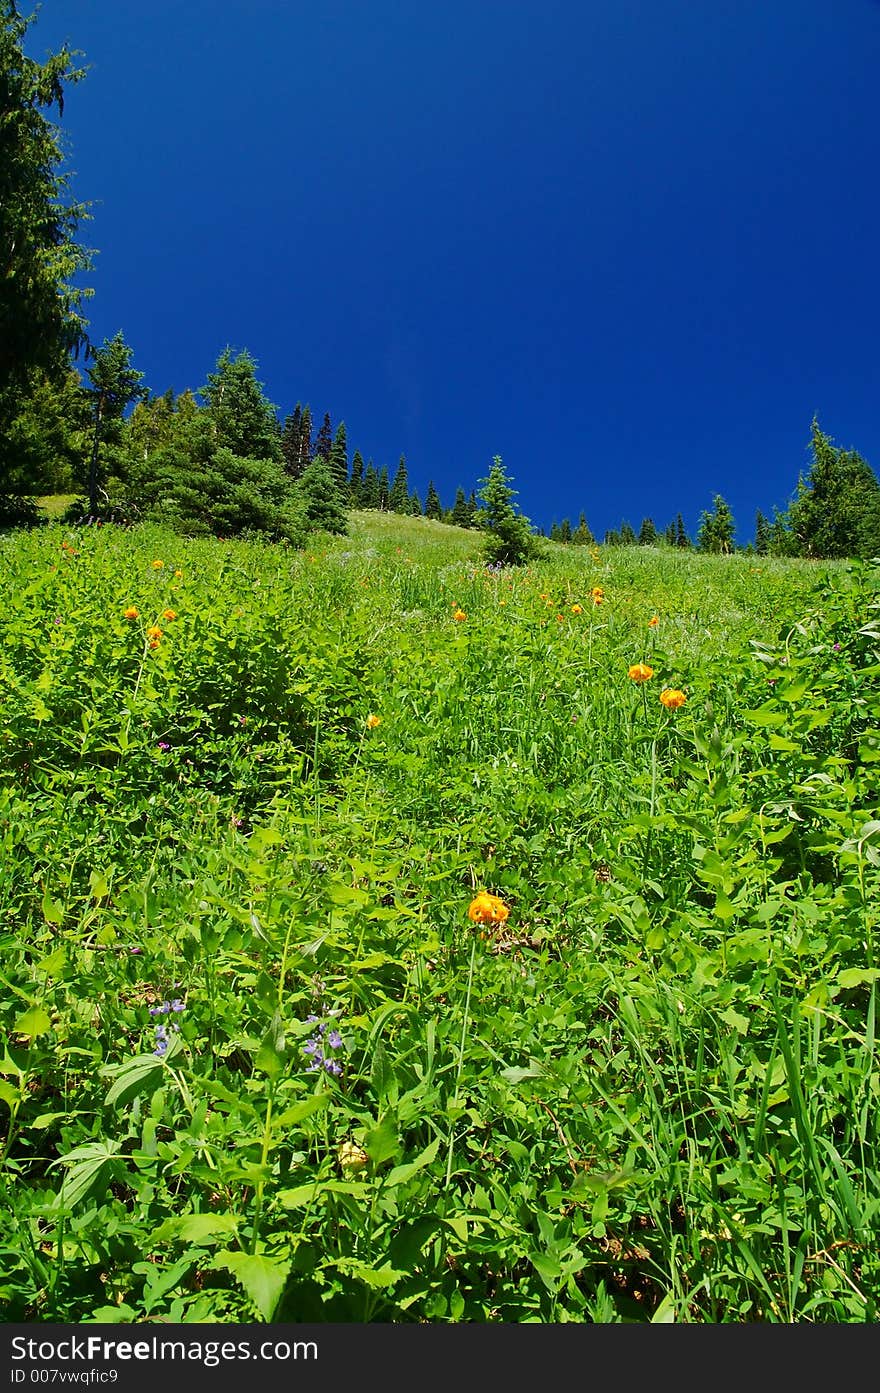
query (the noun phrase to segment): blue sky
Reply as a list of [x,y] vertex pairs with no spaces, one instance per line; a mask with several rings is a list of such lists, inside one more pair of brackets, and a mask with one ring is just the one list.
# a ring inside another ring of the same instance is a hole
[[95,204],[80,239],[97,249],[88,314],[96,342],[122,330],[152,391],[201,387],[224,347],[249,350],[281,419],[300,401],[346,425],[349,446],[393,471],[402,452],[422,500],[432,478],[445,505],[483,478],[497,453],[513,479],[521,509],[541,528],[584,511],[594,534],[650,515],[660,529],[680,510],[691,532],[716,491],[730,503],[741,542],[753,535],[755,508],[785,507],[809,461],[810,420],[880,470],[880,147],[880,2],[871,0],[451,0],[434,6],[415,0],[153,0],[145,6],[110,0],[45,0],[27,40],[35,57],[67,40],[90,67],[84,82],[69,91],[63,119],[76,195]]

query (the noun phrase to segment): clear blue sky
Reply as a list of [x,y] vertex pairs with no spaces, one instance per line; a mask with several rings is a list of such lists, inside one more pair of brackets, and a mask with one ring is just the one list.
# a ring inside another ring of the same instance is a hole
[[429,477],[449,505],[459,484],[470,490],[500,453],[518,491],[518,504],[538,527],[584,511],[594,534],[650,515],[660,529],[680,510],[691,532],[716,491],[730,503],[742,542],[753,535],[755,508],[785,507],[807,462],[812,415],[837,444],[857,449],[880,473],[880,4],[875,0],[515,0],[155,0],[145,5],[109,0],[45,0],[27,41],[35,57],[68,39],[91,69],[68,95],[63,121],[77,196],[95,202],[81,239],[97,249],[88,314],[96,342],[122,330],[152,391],[201,387],[225,345],[250,351],[281,419],[300,401],[346,425],[349,445],[393,471],[402,452],[423,502]]

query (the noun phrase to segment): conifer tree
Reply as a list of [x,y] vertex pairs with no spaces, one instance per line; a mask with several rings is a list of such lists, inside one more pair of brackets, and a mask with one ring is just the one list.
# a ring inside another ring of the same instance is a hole
[[771,524],[759,508],[756,512],[754,550],[758,555],[765,556],[769,552],[771,540]]
[[299,454],[299,463],[298,474],[301,474],[312,457],[312,422],[310,406],[306,404],[302,410],[300,431]]
[[349,495],[352,507],[358,508],[366,506],[363,502],[364,476],[364,462],[360,451],[356,450],[353,457],[349,482]]
[[414,489],[409,496],[409,513],[414,516],[423,516],[422,504],[418,492]]
[[331,470],[341,497],[347,496],[348,490],[348,463],[346,429],[344,422],[339,422],[334,436],[329,459]]
[[676,521],[673,519],[667,526],[665,530],[664,537],[665,542],[672,547],[676,546],[677,538],[677,534]]
[[284,469],[291,479],[296,479],[301,474],[304,464],[301,454],[302,414],[301,404],[297,403],[293,413],[286,417],[283,426],[281,436],[281,449],[284,461]]
[[485,534],[483,553],[487,564],[520,565],[538,555],[538,546],[527,518],[519,512],[513,502],[516,492],[512,487],[500,456],[495,456],[489,474],[482,482],[483,486],[479,496],[484,506],[477,515],[477,523]]
[[305,469],[297,482],[295,496],[298,512],[304,520],[307,531],[324,531],[344,536],[349,529],[343,500],[330,465],[323,457],[316,456]]
[[686,530],[681,513],[679,512],[676,519],[676,536],[675,545],[680,549],[688,549],[691,545],[690,539]]
[[814,418],[811,430],[812,460],[806,477],[799,480],[797,495],[788,510],[787,525],[796,540],[800,554],[822,558],[870,558],[880,553],[880,484],[871,466],[855,451],[835,447],[830,438],[821,431],[818,420]]
[[329,462],[332,453],[333,439],[330,414],[326,412],[321,427],[315,439],[312,451],[312,458],[321,458]]
[[264,397],[263,384],[257,381],[255,360],[245,350],[235,356],[228,347],[220,356],[214,372],[208,374],[207,385],[201,390],[206,402],[215,448],[225,447],[240,457],[255,459],[270,459],[280,463],[283,459],[275,407]]
[[366,465],[360,497],[360,507],[367,509],[378,509],[381,505],[379,475],[371,458]]
[[633,528],[628,521],[624,521],[619,530],[620,545],[625,546],[632,546],[637,545],[637,538]]
[[728,554],[733,550],[735,530],[734,520],[728,505],[720,493],[713,496],[713,506],[711,512],[703,510],[698,528],[697,547],[702,552]]
[[476,518],[478,510],[478,505],[476,493],[473,489],[468,498],[467,504],[468,520],[468,526],[472,528],[476,525]]
[[618,547],[622,544],[619,532],[615,529],[608,529],[604,535],[604,544],[608,546]]
[[456,526],[467,528],[471,527],[471,516],[463,488],[459,486],[456,491],[455,501],[451,511],[450,520]]
[[425,504],[424,513],[426,517],[436,520],[440,520],[442,516],[442,509],[439,496],[435,488],[433,481],[429,480]]
[[559,528],[559,535],[558,540],[565,544],[569,544],[572,539],[572,529],[570,520],[566,517],[562,521]]
[[378,478],[379,490],[379,500],[378,507],[383,511],[388,510],[389,506],[390,493],[389,474],[387,465],[383,464],[380,469]]
[[593,545],[594,539],[586,520],[585,514],[582,510],[579,515],[578,525],[574,530],[572,536],[572,542],[576,545]]
[[642,520],[638,537],[638,544],[642,546],[655,545],[658,539],[656,527],[651,517],[647,517]]
[[410,509],[410,504],[407,467],[404,455],[402,453],[398,465],[390,492],[388,506],[390,511],[401,514],[407,514]]
[[93,439],[87,479],[90,517],[97,518],[99,514],[99,495],[107,476],[107,469],[100,459],[101,444],[118,445],[121,439],[123,415],[127,406],[143,397],[145,393],[141,385],[144,374],[134,369],[131,363],[132,352],[120,331],[110,340],[106,339],[101,347],[93,352],[93,362],[87,373],[91,386],[89,393],[93,403],[94,421]]

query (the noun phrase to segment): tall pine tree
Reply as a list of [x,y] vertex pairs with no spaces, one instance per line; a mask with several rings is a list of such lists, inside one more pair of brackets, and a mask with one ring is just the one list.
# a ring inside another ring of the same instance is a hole
[[442,509],[439,496],[435,488],[433,480],[429,480],[425,503],[424,513],[425,517],[436,520],[440,520],[442,516]]
[[330,414],[325,412],[322,424],[315,439],[312,451],[312,458],[321,458],[330,462],[333,444],[333,437]]
[[407,514],[410,510],[410,500],[407,469],[405,457],[402,453],[399,462],[390,492],[388,505],[390,511],[401,514]]

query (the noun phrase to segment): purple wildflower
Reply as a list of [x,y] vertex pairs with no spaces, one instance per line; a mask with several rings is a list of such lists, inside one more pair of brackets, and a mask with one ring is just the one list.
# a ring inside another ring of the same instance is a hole
[[166,752],[170,750],[171,746],[169,742],[163,741],[158,741],[158,747],[161,751]]
[[338,1031],[334,1029],[326,1036],[326,1043],[333,1049],[337,1049],[342,1048],[343,1043],[342,1038]]

